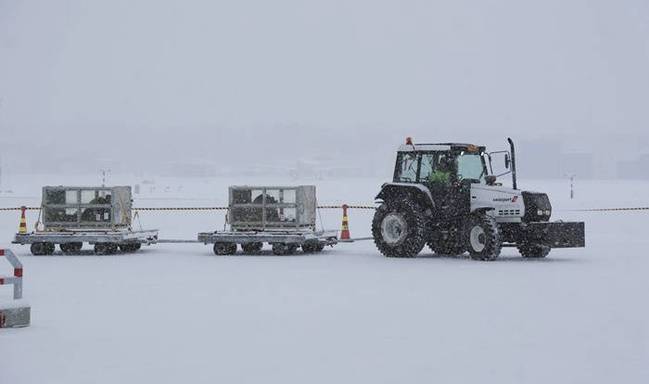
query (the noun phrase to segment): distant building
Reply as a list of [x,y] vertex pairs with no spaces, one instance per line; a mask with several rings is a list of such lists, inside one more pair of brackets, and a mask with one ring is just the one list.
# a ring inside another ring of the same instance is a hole
[[562,153],[561,150],[561,142],[557,140],[535,140],[531,141],[523,141],[517,148],[517,169],[520,176],[519,177],[535,179],[554,179],[563,177],[561,170]]
[[569,154],[561,154],[560,171],[560,176],[564,177],[567,175],[576,175],[581,179],[588,179],[597,178],[594,172],[594,162],[593,155],[589,153],[573,153]]
[[634,179],[649,180],[649,154],[643,154],[639,159],[628,161],[621,161],[617,163],[617,174],[618,178],[627,179]]
[[180,177],[212,177],[217,175],[217,165],[209,162],[199,161],[188,161],[184,162],[167,162],[159,165],[161,176]]

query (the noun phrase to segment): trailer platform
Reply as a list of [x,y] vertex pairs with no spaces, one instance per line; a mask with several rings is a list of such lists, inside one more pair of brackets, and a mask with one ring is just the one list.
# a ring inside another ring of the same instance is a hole
[[138,230],[118,229],[114,230],[72,229],[67,230],[55,231],[39,231],[23,234],[16,234],[13,243],[21,245],[30,244],[32,254],[37,255],[49,255],[53,254],[57,243],[64,254],[78,254],[83,247],[83,243],[87,243],[94,246],[94,252],[98,254],[109,254],[116,253],[118,249],[124,252],[134,252],[140,249],[142,245],[148,245],[157,243],[158,237],[158,230]]
[[218,255],[231,255],[236,253],[238,243],[245,254],[252,254],[260,252],[264,243],[269,243],[272,247],[273,254],[280,255],[293,254],[300,246],[305,253],[321,252],[327,245],[332,246],[338,243],[337,231],[217,231],[213,232],[198,233],[198,241],[207,244],[214,244],[214,253]]

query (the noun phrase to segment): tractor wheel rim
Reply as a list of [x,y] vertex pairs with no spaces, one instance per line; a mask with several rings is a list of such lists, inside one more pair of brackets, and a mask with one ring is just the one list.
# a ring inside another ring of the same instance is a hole
[[399,243],[404,240],[407,235],[407,224],[404,218],[400,214],[394,213],[389,213],[383,220],[381,224],[381,233],[383,238],[386,243],[391,244],[395,244]]
[[473,250],[477,252],[481,252],[485,249],[486,245],[486,235],[484,229],[480,226],[474,226],[470,232],[470,243]]

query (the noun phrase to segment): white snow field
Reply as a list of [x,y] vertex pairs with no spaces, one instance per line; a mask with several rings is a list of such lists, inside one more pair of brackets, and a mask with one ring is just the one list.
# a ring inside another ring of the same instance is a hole
[[[592,213],[567,211],[579,207],[648,206],[649,182],[620,181],[578,181],[575,201],[568,200],[568,181],[519,181],[520,188],[548,192],[554,206],[554,219],[586,220],[587,248],[554,250],[546,260],[525,260],[509,247],[496,262],[475,262],[466,257],[437,257],[427,250],[417,259],[388,259],[379,254],[371,241],[343,244],[315,255],[215,257],[210,247],[200,244],[159,244],[134,254],[105,256],[30,256],[28,248],[9,244],[18,226],[18,212],[0,212],[0,246],[11,246],[21,258],[25,268],[24,293],[32,308],[32,325],[25,329],[0,329],[0,383],[328,383],[649,383],[649,236],[649,211]],[[281,180],[251,179],[156,179],[156,192],[143,185],[143,193],[135,196],[135,207],[225,205],[228,184],[283,184]],[[159,228],[161,237],[194,239],[197,232],[222,228],[223,214],[210,212],[145,212],[140,215],[143,227]],[[371,203],[383,179],[283,181],[287,184],[317,184],[320,203]],[[14,197],[0,197],[0,206],[39,205],[41,185],[62,183],[52,175],[14,179]],[[353,237],[368,236],[372,211],[350,211],[350,227]],[[339,229],[341,212],[322,211],[325,227]],[[67,184],[90,185],[96,176],[65,179]],[[0,301],[10,301],[11,288],[0,287]],[[113,184],[131,184],[137,180],[112,176]],[[8,264],[0,259],[0,276],[9,272]],[[37,213],[30,212],[27,225],[32,228]]]

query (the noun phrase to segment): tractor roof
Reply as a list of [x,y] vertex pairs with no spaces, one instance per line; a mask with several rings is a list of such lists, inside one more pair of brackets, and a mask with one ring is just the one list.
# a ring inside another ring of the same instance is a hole
[[481,152],[487,149],[483,146],[476,146],[472,144],[464,143],[415,143],[411,144],[406,144],[400,145],[398,151],[401,152],[426,151],[440,151],[461,150],[476,151],[476,149]]

